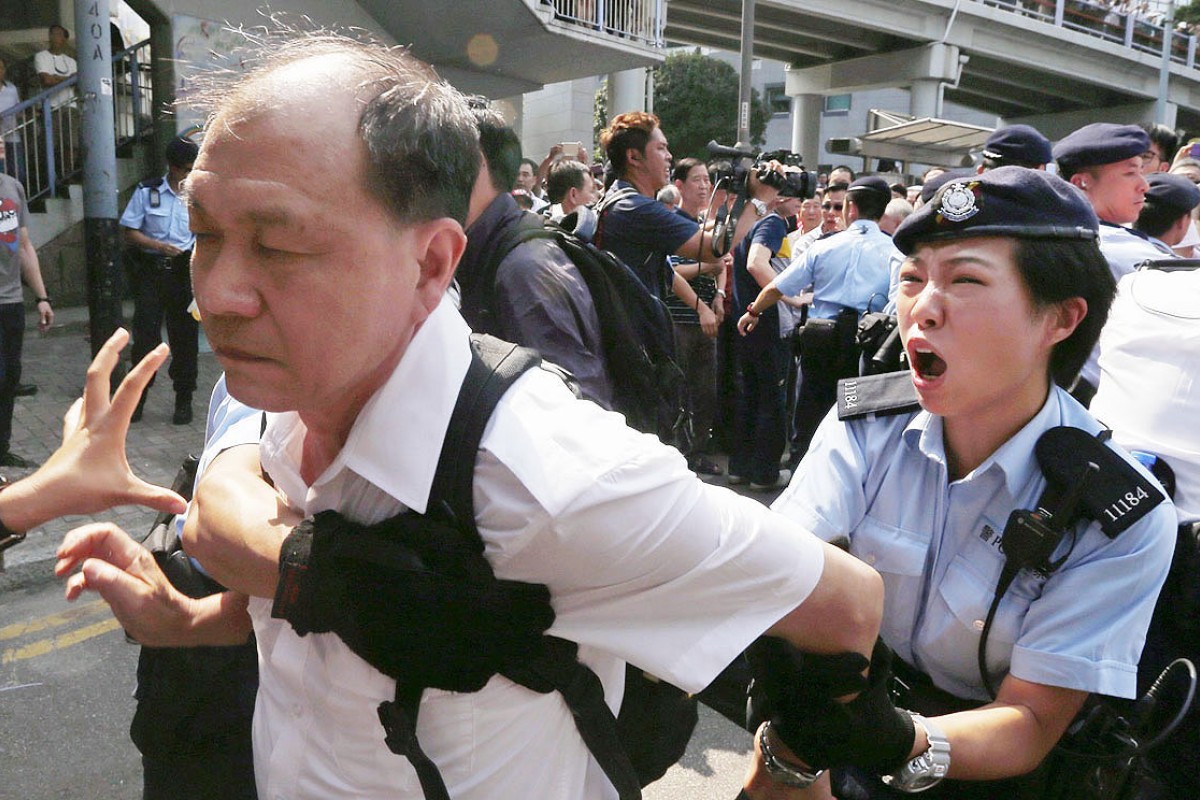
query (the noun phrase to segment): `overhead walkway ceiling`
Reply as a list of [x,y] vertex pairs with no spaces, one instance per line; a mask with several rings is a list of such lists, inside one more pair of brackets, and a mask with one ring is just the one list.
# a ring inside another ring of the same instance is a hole
[[[1136,20],[1105,18],[1084,4],[1057,5],[1053,0],[1026,0],[992,5],[974,0],[812,0],[757,0],[754,55],[789,63],[789,92],[837,93],[904,84],[908,62],[920,60],[932,43],[943,42],[967,58],[956,86],[950,79],[944,91],[945,100],[989,111],[1010,120],[1054,115],[1073,124],[1104,118],[1107,109],[1118,119],[1129,117],[1131,107],[1143,109],[1156,98],[1161,60],[1161,37]],[[695,44],[736,51],[740,50],[741,0],[670,0],[664,34],[670,43]],[[1180,62],[1171,64],[1170,98],[1178,105],[1177,125],[1200,130],[1200,70],[1195,69],[1196,45],[1186,37],[1176,36],[1172,45]]]
[[625,13],[621,18],[598,18],[607,5],[566,0],[455,0],[449,3],[432,3],[427,0],[357,0],[399,43],[410,45],[415,55],[438,66],[439,72],[463,90],[493,97],[506,97],[539,89],[546,84],[661,63],[663,57],[655,15],[661,11],[656,0],[622,0]]

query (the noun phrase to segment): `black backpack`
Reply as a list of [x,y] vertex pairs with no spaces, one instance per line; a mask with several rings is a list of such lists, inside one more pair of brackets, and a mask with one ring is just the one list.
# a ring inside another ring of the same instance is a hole
[[[559,691],[571,710],[582,739],[623,800],[640,799],[640,787],[661,776],[682,755],[697,719],[695,700],[669,684],[648,681],[636,667],[627,669],[626,697],[618,720],[608,709],[598,677],[577,659],[574,643],[544,635],[542,652],[501,670],[502,675],[537,692]],[[482,560],[483,543],[475,523],[473,484],[476,459],[483,432],[500,398],[521,375],[541,362],[535,352],[486,335],[471,334],[472,361],[462,385],[446,432],[426,512],[436,520],[452,520],[452,526]],[[390,750],[409,759],[418,773],[426,800],[448,800],[448,794],[436,766],[421,750],[415,734],[421,687],[403,685],[398,680],[395,701],[380,705],[379,714]]]
[[647,290],[638,278],[619,258],[538,215],[528,212],[500,240],[474,284],[476,290],[463,296],[464,307],[471,306],[486,314],[489,303],[480,295],[493,289],[499,264],[518,245],[536,239],[553,240],[577,268],[589,290],[598,319],[606,370],[612,382],[614,409],[623,414],[632,428],[657,435],[662,441],[686,451],[692,437],[690,418],[684,403],[685,378],[675,361],[673,327],[665,303]]

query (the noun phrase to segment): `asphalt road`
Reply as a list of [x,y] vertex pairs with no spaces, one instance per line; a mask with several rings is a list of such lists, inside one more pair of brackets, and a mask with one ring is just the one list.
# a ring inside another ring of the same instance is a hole
[[104,602],[91,596],[71,605],[65,602],[59,582],[48,581],[4,592],[0,600],[0,797],[4,800],[136,800],[141,794],[140,764],[137,751],[129,741],[128,729],[133,710],[132,696],[138,648],[128,643]]
[[[46,580],[0,594],[0,800],[138,800],[141,788],[139,756],[127,736],[134,705],[132,695],[138,648],[130,644],[104,604],[92,595],[68,605],[58,581]],[[732,800],[738,793],[751,748],[750,736],[721,717],[701,707],[701,719],[685,757],[663,779],[644,790],[644,800]]]

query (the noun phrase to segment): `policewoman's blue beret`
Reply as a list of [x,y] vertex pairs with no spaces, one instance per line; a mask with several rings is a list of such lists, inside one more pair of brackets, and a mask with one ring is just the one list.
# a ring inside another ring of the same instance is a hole
[[1044,165],[1053,159],[1050,141],[1036,129],[1029,125],[1017,124],[996,129],[986,141],[982,152],[985,157],[997,163],[997,166],[1008,165]]
[[1099,223],[1091,204],[1079,190],[1065,181],[1044,171],[1008,165],[981,174],[949,181],[938,190],[931,201],[912,214],[899,226],[893,237],[894,244],[905,255],[911,254],[920,243],[980,236],[999,236],[1028,239],[1070,239],[1089,240],[1097,238]]
[[1166,173],[1155,173],[1147,177],[1149,188],[1145,195],[1145,201],[1177,211],[1182,215],[1189,212],[1200,204],[1200,189],[1189,179],[1182,175]]
[[1058,142],[1053,149],[1053,156],[1062,168],[1073,171],[1083,168],[1113,163],[1141,155],[1151,149],[1151,143],[1148,134],[1139,126],[1108,123],[1093,123],[1076,130]]

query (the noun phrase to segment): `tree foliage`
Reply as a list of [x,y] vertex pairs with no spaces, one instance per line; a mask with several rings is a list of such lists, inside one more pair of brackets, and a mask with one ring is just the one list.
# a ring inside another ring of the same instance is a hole
[[1193,0],[1189,4],[1176,6],[1174,13],[1174,18],[1176,22],[1186,22],[1192,24],[1200,24],[1200,0]]
[[[707,160],[706,144],[713,139],[723,144],[732,145],[736,142],[739,83],[738,72],[726,62],[703,55],[698,51],[671,54],[655,72],[654,85],[654,110],[669,141],[671,152],[676,160],[690,156]],[[752,145],[763,144],[769,112],[758,92],[754,89],[751,100],[750,132]]]

